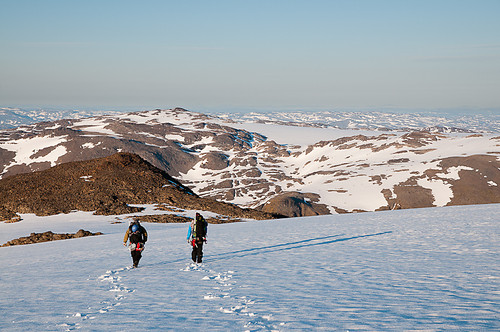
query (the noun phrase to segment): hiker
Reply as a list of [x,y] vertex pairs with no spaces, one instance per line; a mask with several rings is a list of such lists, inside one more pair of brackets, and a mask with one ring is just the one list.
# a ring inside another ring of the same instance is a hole
[[134,221],[130,223],[130,224],[125,234],[124,241],[124,246],[127,246],[127,240],[130,242],[128,247],[130,249],[133,262],[133,266],[134,268],[138,267],[139,262],[142,256],[142,252],[144,249],[144,245],[146,242],[148,237],[145,228],[141,226],[138,221]]
[[193,262],[198,263],[202,263],[203,251],[203,243],[206,243],[207,227],[207,223],[203,216],[199,213],[196,213],[196,217],[191,223],[189,229],[188,228],[187,240],[192,246],[192,258]]

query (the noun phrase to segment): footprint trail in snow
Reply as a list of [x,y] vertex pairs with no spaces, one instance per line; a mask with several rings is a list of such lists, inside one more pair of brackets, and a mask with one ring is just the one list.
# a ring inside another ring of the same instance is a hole
[[260,314],[252,311],[251,306],[257,302],[245,296],[233,296],[231,292],[237,283],[232,279],[235,272],[230,270],[223,272],[217,272],[209,269],[206,264],[200,264],[190,263],[186,267],[180,271],[197,271],[206,274],[201,280],[213,282],[212,290],[204,295],[204,300],[211,301],[218,301],[222,305],[217,309],[224,314],[232,314],[247,317],[244,327],[245,331],[278,331],[286,324],[282,322],[280,323],[273,322],[272,314]]
[[[244,331],[278,331],[285,326],[285,322],[278,323],[273,320],[272,314],[258,313],[252,310],[252,306],[256,301],[246,296],[234,296],[231,291],[236,287],[236,283],[233,278],[235,272],[230,270],[222,272],[217,272],[208,268],[206,264],[197,264],[191,263],[180,271],[195,271],[205,275],[200,279],[212,283],[211,290],[203,295],[203,299],[207,301],[212,301],[217,310],[224,314],[231,314],[245,318]],[[109,270],[96,279],[101,283],[107,283],[108,291],[114,294],[110,299],[104,300],[94,307],[89,307],[83,311],[75,313],[66,317],[67,321],[58,325],[66,331],[70,331],[82,329],[85,321],[97,319],[100,315],[108,313],[112,311],[121,304],[128,294],[136,291],[126,287],[122,281],[120,273],[133,269],[129,267],[113,270]]]
[[72,321],[59,324],[58,326],[65,329],[65,331],[71,331],[83,328],[82,327],[82,322],[86,320],[94,320],[101,314],[107,313],[111,311],[116,307],[121,305],[121,301],[126,298],[125,294],[134,292],[135,291],[124,286],[121,280],[120,272],[131,270],[132,266],[119,269],[106,271],[106,273],[96,278],[101,282],[109,283],[109,287],[108,291],[113,293],[114,297],[111,299],[101,301],[95,308],[89,307],[83,312],[74,313],[74,314],[66,317]]

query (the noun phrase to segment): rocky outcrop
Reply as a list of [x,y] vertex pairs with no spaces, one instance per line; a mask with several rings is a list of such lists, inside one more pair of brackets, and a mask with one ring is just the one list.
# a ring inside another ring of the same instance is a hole
[[70,233],[57,234],[49,231],[42,233],[31,233],[31,235],[26,237],[21,237],[17,239],[12,240],[0,246],[1,247],[20,245],[32,244],[36,243],[52,241],[69,239],[85,237],[90,236],[102,235],[104,233],[98,232],[94,233],[81,229],[77,232],[72,234]]
[[270,200],[260,208],[263,211],[271,213],[278,213],[288,217],[311,216],[329,214],[330,212],[327,206],[323,204],[318,204],[319,198],[319,194],[308,193],[290,192],[288,193],[280,194]]
[[20,221],[20,217],[14,212],[9,210],[4,207],[0,206],[0,221],[11,222],[15,222]]
[[[192,222],[193,218],[172,214],[164,214],[162,215],[155,215],[135,216],[132,218],[136,221],[142,222],[157,223],[181,223]],[[228,217],[218,216],[216,217],[205,218],[207,222],[213,224],[219,224],[226,223],[239,222],[244,221],[240,218],[234,218]]]

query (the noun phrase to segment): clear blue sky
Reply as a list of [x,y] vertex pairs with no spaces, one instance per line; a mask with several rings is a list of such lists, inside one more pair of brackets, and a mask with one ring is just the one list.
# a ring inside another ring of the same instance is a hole
[[378,107],[423,108],[500,108],[500,0],[441,0],[356,1],[284,0],[173,1],[81,0],[0,0],[0,106],[34,105],[38,106],[130,108],[183,107],[190,109],[321,109]]

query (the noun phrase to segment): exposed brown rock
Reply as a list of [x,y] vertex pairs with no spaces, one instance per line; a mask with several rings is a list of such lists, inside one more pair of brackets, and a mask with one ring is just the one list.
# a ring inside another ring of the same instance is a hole
[[[154,215],[138,216],[134,216],[133,219],[140,222],[161,223],[181,223],[190,222],[194,219],[188,217],[170,214],[163,215]],[[207,223],[217,224],[237,222],[243,221],[239,218],[234,218],[221,216],[217,216],[219,217],[206,218]]]
[[11,162],[13,161],[16,155],[16,153],[12,151],[10,151],[0,148],[0,170],[3,170],[5,166],[6,166]]
[[407,181],[396,186],[394,186],[394,193],[398,198],[392,202],[391,201],[392,205],[397,204],[403,209],[429,207],[433,207],[434,197],[430,189],[424,188],[418,185],[415,178],[412,178]]
[[453,196],[451,200],[447,205],[460,205],[475,204],[496,203],[500,203],[500,188],[498,184],[500,184],[500,163],[495,156],[479,155],[464,157],[456,157],[446,158],[441,161],[440,165],[446,171],[449,167],[460,166],[465,166],[473,169],[470,170],[462,170],[459,172],[460,180],[448,180],[452,186]]
[[162,223],[183,223],[192,221],[192,218],[177,215],[169,214],[166,214],[162,215],[155,215],[135,216],[134,215],[133,220],[141,222]]
[[17,239],[12,240],[0,246],[1,247],[11,246],[18,245],[23,245],[37,243],[52,241],[69,239],[85,237],[90,236],[102,235],[104,233],[98,232],[94,233],[81,229],[73,234],[69,233],[57,234],[49,231],[42,233],[31,233],[30,236],[25,237],[21,237]]
[[414,131],[409,133],[402,136],[402,140],[404,141],[406,145],[411,147],[418,148],[427,145],[428,140],[429,141],[436,141],[440,138],[444,137],[444,136],[440,134],[436,134],[424,131]]
[[409,162],[409,159],[407,158],[401,158],[397,159],[391,159],[387,161],[388,164],[405,163]]
[[0,206],[0,221],[12,222],[16,222],[21,220],[20,216],[19,216],[14,212],[9,210],[4,207]]
[[214,170],[221,170],[225,168],[229,165],[228,158],[228,156],[224,154],[215,152],[210,152],[204,156],[204,161],[202,165],[200,166],[203,168]]
[[326,205],[317,203],[319,200],[319,195],[311,193],[287,192],[274,197],[261,207],[262,211],[284,215],[288,217],[309,216],[329,214],[330,212]]

